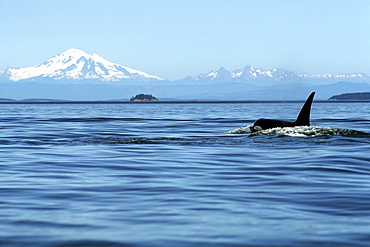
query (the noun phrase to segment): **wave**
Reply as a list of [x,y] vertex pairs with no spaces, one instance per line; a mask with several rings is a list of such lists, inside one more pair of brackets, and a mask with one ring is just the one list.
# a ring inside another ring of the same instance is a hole
[[336,135],[347,136],[366,137],[370,137],[370,134],[360,131],[349,129],[334,128],[330,127],[310,126],[284,127],[286,128],[274,128],[263,130],[256,132],[251,132],[251,126],[245,126],[247,127],[237,128],[226,133],[229,134],[239,134],[252,133],[248,136],[252,137],[254,136],[269,135],[288,136],[301,137],[305,137],[328,136],[332,136]]

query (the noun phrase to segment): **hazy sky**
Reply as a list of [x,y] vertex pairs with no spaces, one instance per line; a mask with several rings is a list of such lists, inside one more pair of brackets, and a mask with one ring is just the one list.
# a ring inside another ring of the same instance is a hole
[[33,66],[70,48],[77,48],[89,53],[96,53],[110,61],[169,79],[181,79],[186,76],[209,72],[222,66],[229,70],[234,70],[249,65],[265,69],[284,68],[296,73],[347,73],[362,72],[370,75],[370,0],[201,0],[91,0],[87,1],[67,0],[60,1],[40,0],[0,0],[0,68]]

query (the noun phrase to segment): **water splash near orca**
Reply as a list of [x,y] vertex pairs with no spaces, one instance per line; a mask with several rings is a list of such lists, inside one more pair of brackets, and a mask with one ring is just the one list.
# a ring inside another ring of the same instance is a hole
[[237,128],[233,130],[226,132],[228,134],[250,134],[249,137],[257,136],[270,135],[282,136],[305,137],[331,136],[341,135],[342,136],[370,137],[370,134],[360,131],[349,129],[334,128],[330,127],[310,126],[304,126],[288,127],[280,128],[280,127],[263,130],[258,131],[252,133],[250,125],[245,127]]
[[226,132],[226,134],[239,134],[252,133],[248,136],[252,137],[255,136],[268,135],[287,136],[304,137],[327,136],[341,135],[344,136],[370,136],[370,134],[360,131],[353,130],[349,129],[344,129],[328,127],[310,126],[310,118],[311,106],[316,92],[312,92],[308,97],[300,111],[296,120],[293,122],[286,121],[274,119],[267,119],[263,118],[259,119],[252,125],[235,129],[230,131]]
[[226,134],[241,134],[252,133],[252,127],[254,126],[249,125],[249,126],[237,128],[226,132]]

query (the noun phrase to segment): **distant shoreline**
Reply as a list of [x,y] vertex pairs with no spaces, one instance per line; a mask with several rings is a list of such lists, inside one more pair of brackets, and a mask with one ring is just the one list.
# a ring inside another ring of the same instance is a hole
[[[305,100],[218,100],[203,100],[205,101],[199,100],[196,101],[192,100],[176,100],[164,101],[166,100],[160,101],[146,101],[112,100],[95,100],[89,101],[83,100],[85,101],[63,100],[39,100],[41,101],[33,100],[20,100],[4,99],[0,99],[0,104],[203,104],[218,103],[222,104],[245,103],[301,103]],[[315,100],[314,103],[366,103],[370,102],[370,100]]]

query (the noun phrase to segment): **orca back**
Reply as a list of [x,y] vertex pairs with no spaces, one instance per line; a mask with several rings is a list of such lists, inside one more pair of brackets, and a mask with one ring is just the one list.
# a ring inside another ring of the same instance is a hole
[[300,112],[295,122],[294,123],[295,126],[310,126],[310,115],[311,107],[315,93],[316,92],[312,92],[307,99]]

